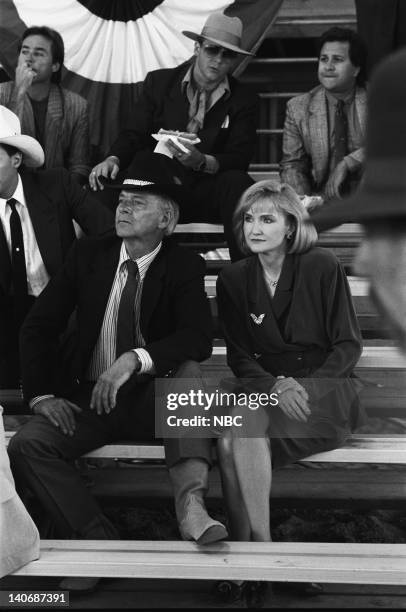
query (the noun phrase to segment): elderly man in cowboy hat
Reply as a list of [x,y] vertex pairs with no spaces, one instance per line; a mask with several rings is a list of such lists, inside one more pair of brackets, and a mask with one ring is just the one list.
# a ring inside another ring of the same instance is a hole
[[[12,440],[9,449],[12,466],[17,481],[31,488],[56,525],[59,536],[89,539],[119,539],[117,532],[90,494],[79,474],[72,466],[72,460],[93,449],[118,439],[150,440],[154,438],[154,378],[167,376],[199,380],[199,362],[211,355],[212,339],[210,310],[204,288],[204,261],[196,254],[178,246],[169,239],[178,219],[178,202],[182,197],[181,188],[159,154],[157,163],[151,165],[150,153],[139,155],[119,186],[119,202],[116,213],[116,235],[81,240],[75,243],[61,272],[52,280],[31,311],[22,330],[23,391],[35,415]],[[166,459],[174,489],[176,513],[182,538],[205,544],[225,538],[228,532],[221,523],[210,518],[204,506],[211,457],[209,440],[187,440],[174,438],[166,441]],[[77,307],[77,342],[61,385],[56,359],[57,336]],[[64,587],[73,587],[70,581]]]
[[355,270],[359,275],[367,277],[371,284],[371,295],[377,307],[388,320],[403,351],[406,352],[406,112],[406,81],[398,76],[406,73],[406,51],[402,50],[390,56],[379,65],[374,73],[369,90],[365,175],[358,192],[346,200],[336,202],[314,215],[312,219],[318,229],[324,230],[346,222],[357,222],[363,224],[365,235],[356,255]]
[[196,145],[183,142],[185,149],[169,144],[173,160],[174,169],[191,191],[193,196],[181,210],[181,221],[223,222],[232,260],[241,256],[232,232],[232,214],[242,192],[253,183],[246,171],[255,149],[258,105],[257,96],[230,75],[238,56],[249,55],[241,46],[242,22],[236,17],[231,18],[221,13],[213,13],[208,18],[200,34],[187,31],[182,33],[196,42],[192,60],[172,69],[163,69],[149,72],[144,82],[143,90],[134,108],[131,127],[120,134],[105,160],[94,167],[89,177],[92,190],[103,189],[102,177],[115,178],[120,168],[125,169],[139,150],[154,150],[157,143],[151,135],[161,129],[185,131],[198,136],[200,143]]
[[86,233],[97,234],[113,226],[113,214],[91,194],[86,194],[62,167],[38,172],[29,171],[43,165],[44,153],[38,141],[28,135],[22,135],[18,117],[4,106],[0,106],[0,388],[19,386],[18,332],[22,322],[30,307],[48,283],[49,279],[61,266],[68,249],[75,238],[73,218]]

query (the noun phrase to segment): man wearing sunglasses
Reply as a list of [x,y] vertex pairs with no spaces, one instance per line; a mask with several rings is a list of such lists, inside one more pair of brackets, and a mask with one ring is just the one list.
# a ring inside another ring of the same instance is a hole
[[154,150],[157,143],[151,136],[162,128],[166,130],[177,130],[197,136],[201,141],[195,145],[182,139],[185,149],[169,143],[172,160],[168,159],[182,183],[192,193],[188,205],[181,210],[181,222],[223,222],[232,260],[243,257],[236,245],[232,230],[232,215],[240,196],[253,182],[246,172],[255,148],[258,105],[258,97],[230,75],[239,56],[251,54],[241,48],[242,22],[236,17],[231,18],[221,13],[213,13],[208,18],[200,34],[184,31],[184,35],[195,41],[193,59],[173,69],[163,69],[149,72],[144,82],[143,90],[134,108],[131,128],[122,132],[111,148],[106,159],[94,167],[89,177],[90,186],[94,190],[103,189],[102,177],[115,179],[119,171],[125,169],[140,150]]

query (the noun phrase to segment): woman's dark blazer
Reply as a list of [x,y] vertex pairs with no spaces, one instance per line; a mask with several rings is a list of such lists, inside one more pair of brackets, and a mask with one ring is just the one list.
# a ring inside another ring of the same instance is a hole
[[361,336],[346,275],[335,255],[326,249],[315,247],[305,253],[286,256],[274,297],[270,297],[266,287],[260,262],[256,255],[223,268],[217,283],[218,307],[226,341],[228,364],[238,378],[255,379],[257,389],[269,393],[275,382],[277,375],[318,378],[349,378],[361,354]]

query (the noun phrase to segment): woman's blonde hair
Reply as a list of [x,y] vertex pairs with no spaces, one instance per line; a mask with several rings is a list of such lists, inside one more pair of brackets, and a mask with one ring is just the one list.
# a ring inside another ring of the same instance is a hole
[[291,238],[288,241],[287,253],[303,253],[313,246],[317,242],[318,236],[316,230],[313,224],[309,222],[310,217],[293,188],[285,183],[280,183],[274,180],[264,180],[255,183],[244,192],[241,197],[233,216],[233,227],[237,243],[242,252],[249,255],[250,251],[245,241],[244,232],[244,215],[254,204],[260,201],[269,201],[275,208],[277,212],[282,213],[287,217],[288,221],[292,222],[294,227]]

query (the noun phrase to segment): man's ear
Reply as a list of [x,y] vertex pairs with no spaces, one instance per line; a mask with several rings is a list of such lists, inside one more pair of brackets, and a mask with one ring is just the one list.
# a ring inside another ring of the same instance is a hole
[[21,166],[23,157],[22,153],[19,151],[12,155],[12,163],[13,167],[17,169]]
[[199,54],[200,48],[201,47],[200,43],[196,41],[194,45],[194,56],[197,56]]
[[52,72],[56,73],[60,68],[60,63],[58,62],[52,64]]

